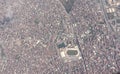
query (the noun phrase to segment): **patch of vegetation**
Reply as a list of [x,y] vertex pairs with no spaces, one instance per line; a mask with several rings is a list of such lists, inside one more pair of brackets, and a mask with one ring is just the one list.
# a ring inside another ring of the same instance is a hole
[[37,17],[34,21],[35,24],[39,24],[40,21]]
[[58,45],[56,46],[59,48],[65,48],[66,46],[64,42]]
[[67,53],[69,55],[77,55],[78,53],[78,51],[76,50],[68,50]]

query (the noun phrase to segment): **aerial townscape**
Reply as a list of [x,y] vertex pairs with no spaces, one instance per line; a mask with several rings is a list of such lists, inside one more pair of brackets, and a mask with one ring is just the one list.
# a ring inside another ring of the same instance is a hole
[[0,0],[0,74],[120,74],[120,0]]

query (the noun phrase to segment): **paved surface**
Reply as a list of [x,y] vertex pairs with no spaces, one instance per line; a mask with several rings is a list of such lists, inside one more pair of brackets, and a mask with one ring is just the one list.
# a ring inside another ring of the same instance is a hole
[[[111,24],[114,30],[113,32],[109,26],[108,20],[105,20],[104,24],[98,24],[100,18],[101,19],[106,19],[104,10],[103,12],[104,5],[101,9],[101,2],[96,2],[99,0],[75,0],[75,1],[72,5],[71,9],[66,11],[66,9],[62,3],[62,2],[58,0],[0,0],[0,74],[112,74],[120,71],[120,28],[119,23],[117,26]],[[82,59],[78,61],[74,61],[65,63],[59,54],[59,48],[57,48],[57,45],[62,41],[68,41],[77,38],[77,42],[79,45]],[[74,36],[72,37],[69,36]]]

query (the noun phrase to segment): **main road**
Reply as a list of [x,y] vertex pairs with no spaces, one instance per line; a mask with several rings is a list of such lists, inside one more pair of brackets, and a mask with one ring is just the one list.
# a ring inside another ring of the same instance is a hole
[[114,32],[114,30],[110,23],[107,21],[109,21],[106,14],[107,14],[107,13],[104,7],[103,0],[100,0],[100,6],[104,15],[104,20],[105,18],[106,26],[110,29],[107,29],[113,32]]

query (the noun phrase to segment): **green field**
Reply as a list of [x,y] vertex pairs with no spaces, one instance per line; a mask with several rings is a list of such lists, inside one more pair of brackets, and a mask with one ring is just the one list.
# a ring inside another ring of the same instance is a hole
[[77,55],[78,53],[78,51],[76,50],[68,50],[67,53],[69,55]]

